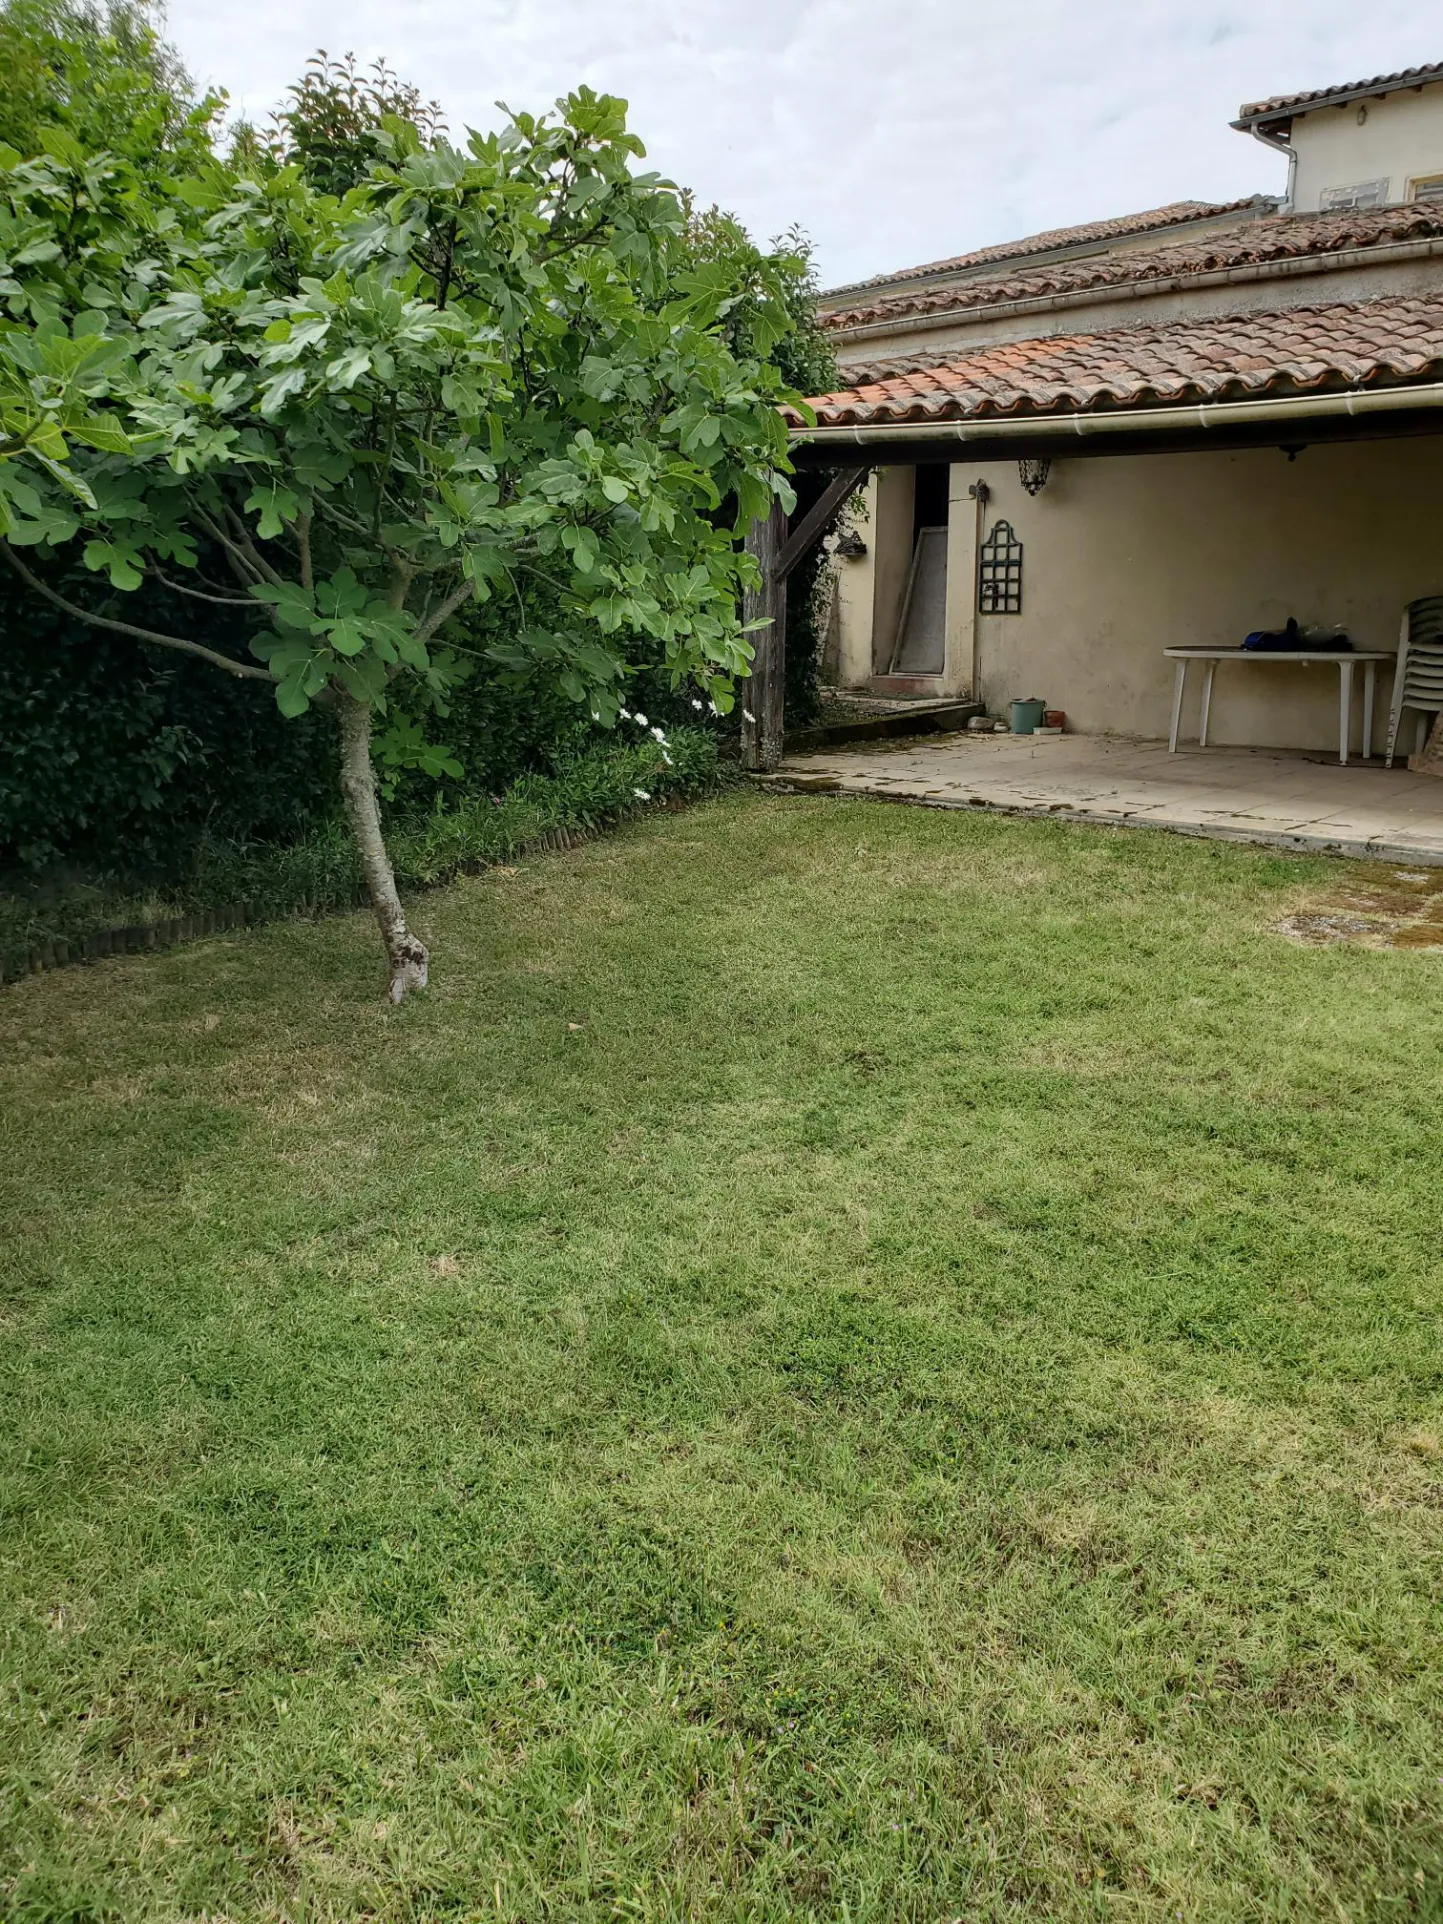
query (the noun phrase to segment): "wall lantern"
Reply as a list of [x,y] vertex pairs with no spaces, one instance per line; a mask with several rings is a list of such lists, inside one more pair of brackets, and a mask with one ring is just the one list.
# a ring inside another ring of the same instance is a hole
[[855,531],[849,530],[840,537],[833,551],[837,557],[846,560],[856,560],[865,557],[868,551],[866,544]]
[[1018,461],[1019,478],[1022,486],[1029,496],[1037,496],[1046,485],[1049,478],[1051,462],[1049,458],[1023,458]]

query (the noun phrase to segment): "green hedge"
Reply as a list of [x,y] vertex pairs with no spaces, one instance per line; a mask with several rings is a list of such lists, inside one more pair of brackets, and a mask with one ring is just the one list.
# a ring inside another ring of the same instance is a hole
[[[739,778],[733,766],[720,759],[716,737],[701,728],[676,730],[663,749],[650,739],[628,744],[612,738],[567,756],[554,773],[523,775],[500,795],[437,796],[430,809],[402,808],[388,821],[388,842],[402,890],[432,886],[462,871],[507,861],[557,833],[600,830],[650,806],[699,797]],[[34,953],[61,946],[79,952],[96,933],[114,928],[165,924],[175,918],[245,908],[249,920],[269,920],[352,908],[362,887],[354,843],[345,822],[331,818],[287,845],[203,835],[194,843],[187,873],[172,885],[143,891],[72,877],[29,882],[0,897],[0,978],[11,980],[30,969]]]
[[[285,841],[306,836],[339,807],[334,725],[320,709],[292,721],[281,716],[268,689],[223,676],[205,664],[83,628],[22,588],[9,570],[0,572],[0,875],[78,865],[165,887],[189,871],[197,839]],[[434,725],[456,748],[465,773],[451,791],[506,788],[525,772],[547,769],[595,736],[585,712],[552,686],[519,687],[485,665],[457,689],[451,715]],[[244,656],[246,636],[148,589],[118,612]],[[406,800],[429,807],[436,784],[420,776],[405,783]],[[93,577],[77,583],[56,570],[60,582],[86,601],[101,601]]]

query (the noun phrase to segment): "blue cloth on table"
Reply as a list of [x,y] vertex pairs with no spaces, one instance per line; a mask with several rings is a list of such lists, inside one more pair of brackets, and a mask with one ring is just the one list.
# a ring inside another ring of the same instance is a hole
[[1352,642],[1345,635],[1331,635],[1318,638],[1305,638],[1296,619],[1290,617],[1283,631],[1255,631],[1247,635],[1241,645],[1243,651],[1258,652],[1329,652],[1344,653],[1352,651]]

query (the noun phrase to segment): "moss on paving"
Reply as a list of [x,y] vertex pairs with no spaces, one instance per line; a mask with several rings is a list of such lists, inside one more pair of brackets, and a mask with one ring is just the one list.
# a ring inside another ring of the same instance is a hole
[[1422,953],[1299,949],[1269,929],[1332,874],[1325,863],[1169,838],[857,803],[736,796],[423,898],[418,920],[437,957],[433,994],[389,1012],[366,918],[280,927],[23,983],[0,997],[5,1716],[0,1915],[21,1920],[634,1919],[1436,1918],[1443,1904],[1438,1582],[1443,1516],[1439,959]]

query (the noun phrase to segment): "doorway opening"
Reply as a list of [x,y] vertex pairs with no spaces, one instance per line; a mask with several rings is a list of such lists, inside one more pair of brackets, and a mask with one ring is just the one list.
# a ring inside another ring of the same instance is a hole
[[945,667],[945,632],[950,466],[945,463],[925,463],[916,467],[911,561],[897,629],[897,638],[888,673],[905,676],[941,676]]

